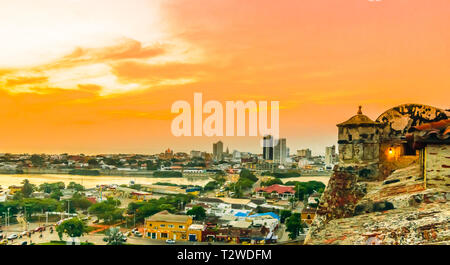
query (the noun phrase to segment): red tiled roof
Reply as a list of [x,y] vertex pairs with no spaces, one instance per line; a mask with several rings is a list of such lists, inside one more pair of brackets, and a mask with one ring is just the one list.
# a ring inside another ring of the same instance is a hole
[[447,120],[442,120],[435,122],[426,123],[421,125],[415,126],[410,129],[410,133],[406,135],[407,141],[412,145],[413,149],[421,149],[424,145],[428,143],[445,144],[450,144],[450,119],[445,119]]
[[257,188],[256,191],[263,191],[269,193],[276,192],[279,194],[286,193],[290,193],[294,194],[295,192],[294,187],[292,186],[287,186],[276,184],[270,186],[262,188]]
[[434,131],[432,130],[440,131],[445,129],[447,132],[448,133],[449,131],[448,126],[450,126],[450,119],[445,119],[447,120],[442,120],[434,122],[426,123],[421,125],[415,126],[413,128],[418,131]]
[[93,203],[97,203],[97,199],[94,197],[87,197],[87,201],[88,200]]

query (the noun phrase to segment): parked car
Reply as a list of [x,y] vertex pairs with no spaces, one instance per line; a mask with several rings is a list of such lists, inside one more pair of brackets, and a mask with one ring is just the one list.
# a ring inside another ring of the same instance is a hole
[[7,239],[10,240],[17,239],[18,237],[18,235],[16,234],[12,234],[8,236]]
[[168,244],[175,244],[176,243],[175,240],[169,239],[167,239],[166,242]]
[[126,236],[122,236],[121,240],[124,242],[128,241],[127,240],[127,237]]
[[37,227],[35,230],[34,228],[34,232],[40,232],[45,231],[45,227],[41,226],[43,227]]
[[28,231],[24,231],[19,235],[24,236],[26,236],[28,233]]
[[23,241],[22,240],[21,245],[28,245],[28,242],[27,241]]
[[8,241],[7,239],[3,239],[0,241],[0,245],[7,245]]
[[138,231],[133,234],[137,237],[142,237],[143,235]]

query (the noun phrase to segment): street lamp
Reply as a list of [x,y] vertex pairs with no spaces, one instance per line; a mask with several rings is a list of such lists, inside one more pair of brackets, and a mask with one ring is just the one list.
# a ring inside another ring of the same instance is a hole
[[[7,230],[7,213],[5,212],[3,213],[5,217],[5,226]],[[7,232],[4,233],[6,234],[5,237],[7,237]]]
[[67,212],[69,218],[70,215],[70,200],[67,200],[68,205]]
[[8,207],[7,212],[6,223],[7,221],[6,226],[6,230],[7,228],[6,233],[6,237],[7,237],[9,229],[9,217],[10,207]]

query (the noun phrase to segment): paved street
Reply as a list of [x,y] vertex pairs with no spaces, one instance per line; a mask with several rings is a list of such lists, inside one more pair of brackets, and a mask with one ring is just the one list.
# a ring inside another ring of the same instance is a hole
[[[31,237],[25,236],[21,238],[16,239],[8,241],[8,245],[20,245],[23,241],[27,241],[29,245],[31,242],[36,244],[49,242],[53,240],[59,241],[59,238],[57,232],[50,233],[49,227],[47,227],[46,231],[42,232],[42,239],[40,236],[41,233],[38,232],[31,235]],[[129,236],[126,243],[128,244],[145,245],[163,245],[167,244],[163,241],[149,239],[141,237]],[[80,237],[80,242],[89,242],[93,243],[97,245],[106,245],[106,242],[102,241],[105,236],[106,235],[98,233],[90,234]],[[10,235],[14,233],[18,235],[23,232],[22,226],[17,224],[9,226],[8,232],[5,227],[3,227],[4,232],[3,233],[6,237],[6,234]],[[207,242],[186,242],[178,241],[175,245],[207,245]],[[31,223],[28,230],[32,230],[40,226],[38,223]],[[68,240],[68,237],[64,235],[62,240]],[[214,243],[215,245],[220,244],[227,244],[225,243]]]

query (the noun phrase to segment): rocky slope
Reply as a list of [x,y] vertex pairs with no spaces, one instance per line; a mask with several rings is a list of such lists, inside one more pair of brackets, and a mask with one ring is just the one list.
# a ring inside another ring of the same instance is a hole
[[420,173],[417,164],[395,171],[385,181],[375,182],[358,182],[358,168],[337,169],[324,193],[314,221],[305,240],[305,244],[450,244],[450,239],[449,223],[450,219],[450,189],[446,186],[437,186],[424,188],[423,179],[419,177]]

